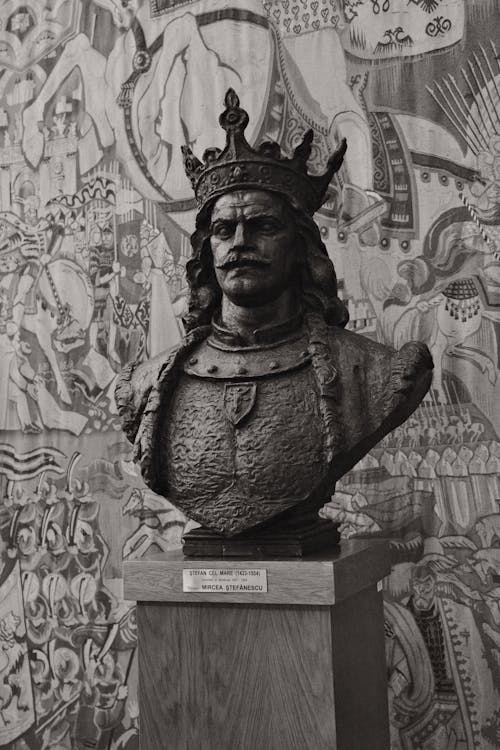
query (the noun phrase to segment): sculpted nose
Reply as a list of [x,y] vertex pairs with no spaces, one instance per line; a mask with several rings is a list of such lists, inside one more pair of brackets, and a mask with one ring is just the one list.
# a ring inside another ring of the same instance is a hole
[[245,244],[246,230],[244,222],[238,222],[236,226],[235,232],[233,238],[233,247],[244,246]]

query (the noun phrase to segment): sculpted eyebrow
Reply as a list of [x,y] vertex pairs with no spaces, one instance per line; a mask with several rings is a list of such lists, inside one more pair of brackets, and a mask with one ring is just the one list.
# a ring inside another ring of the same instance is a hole
[[[257,213],[253,214],[250,214],[242,218],[247,222],[254,221],[273,221],[280,222],[282,221],[281,217],[277,216],[273,213]],[[215,225],[219,222],[227,223],[228,224],[237,223],[239,219],[228,218],[222,217],[218,217],[213,220],[211,226]]]
[[247,218],[247,220],[252,221],[257,221],[261,220],[266,221],[280,221],[280,218],[274,214],[268,214],[258,213],[260,214],[250,215]]
[[[283,222],[281,218],[272,213],[266,214],[262,214],[258,213],[258,214],[246,216],[244,219],[245,224],[256,227],[265,222],[272,222],[278,226],[282,226]],[[218,217],[211,222],[210,229],[212,232],[222,227],[229,229],[234,229],[238,223],[237,219]]]

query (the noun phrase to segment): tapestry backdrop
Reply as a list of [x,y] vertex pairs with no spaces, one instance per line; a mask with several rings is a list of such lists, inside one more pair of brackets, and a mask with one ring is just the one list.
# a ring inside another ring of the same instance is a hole
[[137,750],[136,610],[122,598],[121,561],[179,545],[185,518],[141,483],[119,424],[113,393],[117,372],[129,359],[153,356],[179,340],[186,301],[185,269],[195,211],[179,148],[187,142],[197,154],[224,140],[217,122],[226,89],[232,85],[251,115],[248,140],[275,139],[289,152],[309,127],[316,133],[310,169],[320,173],[330,152],[344,135],[349,145],[345,164],[317,218],[350,312],[349,329],[397,347],[412,338],[427,342],[435,360],[434,388],[418,411],[345,477],[323,514],[341,522],[344,536],[368,535],[391,538],[393,572],[384,584],[392,750],[492,750],[500,747],[500,410],[499,405],[500,257],[500,6],[493,0],[0,0],[0,746],[17,750]]

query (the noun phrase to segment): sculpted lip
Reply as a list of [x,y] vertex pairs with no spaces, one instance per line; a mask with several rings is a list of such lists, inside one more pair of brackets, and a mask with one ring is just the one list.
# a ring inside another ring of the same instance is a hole
[[263,259],[247,258],[240,258],[233,260],[227,261],[219,265],[218,264],[218,268],[225,270],[229,270],[233,269],[253,267],[264,268],[270,265],[269,261],[261,260]]

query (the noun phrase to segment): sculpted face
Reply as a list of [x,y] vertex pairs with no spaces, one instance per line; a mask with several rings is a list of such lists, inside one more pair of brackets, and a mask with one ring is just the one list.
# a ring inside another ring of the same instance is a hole
[[277,195],[264,191],[256,190],[233,192],[220,197],[214,205],[211,220],[211,245],[216,276],[223,293],[235,304],[244,307],[251,307],[270,302],[278,298],[293,282],[296,265],[296,233],[290,213],[282,199]]

